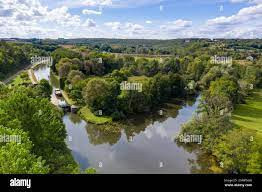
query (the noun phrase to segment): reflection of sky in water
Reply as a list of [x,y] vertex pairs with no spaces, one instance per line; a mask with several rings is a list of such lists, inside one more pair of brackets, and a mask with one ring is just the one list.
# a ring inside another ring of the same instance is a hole
[[47,68],[45,65],[41,66],[41,64],[36,70],[35,68],[34,73],[38,81],[42,79],[44,79],[49,80],[50,76],[50,68]]
[[[68,114],[63,118],[67,128],[68,134],[72,136],[72,141],[68,143],[74,154],[76,153],[82,155],[74,155],[75,159],[80,162],[83,168],[85,168],[89,165],[96,168],[101,173],[190,173],[190,168],[188,164],[188,158],[192,158],[195,159],[195,155],[187,152],[182,148],[179,148],[174,141],[174,137],[179,131],[180,126],[192,117],[192,112],[196,109],[197,105],[197,104],[191,107],[189,106],[183,107],[176,118],[172,118],[170,117],[161,123],[156,121],[147,126],[146,130],[137,135],[135,135],[132,142],[128,141],[124,132],[122,131],[121,137],[116,144],[112,145],[106,144],[95,145],[91,144],[86,131],[86,124],[83,120],[80,124],[73,124],[70,120]],[[159,168],[159,163],[161,162],[165,163],[163,168]],[[99,162],[103,162],[103,168],[98,167]],[[95,136],[99,138],[99,134]]]

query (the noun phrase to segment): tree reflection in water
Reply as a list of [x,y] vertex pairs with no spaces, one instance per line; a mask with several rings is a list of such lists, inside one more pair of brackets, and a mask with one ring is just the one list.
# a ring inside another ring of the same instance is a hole
[[86,126],[86,132],[87,130],[89,140],[91,144],[96,145],[104,144],[108,143],[108,144],[112,145],[116,144],[121,137],[121,130],[120,126],[115,123],[111,123],[113,124],[100,125],[88,124],[88,126]]
[[176,143],[178,147],[182,147],[185,150],[190,153],[194,153],[196,155],[196,159],[188,159],[189,164],[191,167],[190,169],[191,173],[196,174],[200,174],[223,173],[223,171],[219,166],[216,157],[211,154],[204,152],[206,151],[201,150],[201,146],[197,144],[187,143],[188,144],[182,143],[178,140],[180,139],[176,139],[175,142]]
[[[171,117],[176,118],[179,110],[184,106],[182,105],[183,101],[173,100],[173,101],[164,105],[160,108],[152,113],[146,114],[141,114],[130,116],[128,120],[123,121],[115,122],[103,125],[99,125],[89,124],[85,127],[90,141],[93,145],[107,144],[113,145],[117,143],[121,137],[123,130],[128,142],[130,138],[140,134],[140,133],[145,132],[146,129],[149,128],[157,121],[161,123]],[[162,115],[159,114],[159,110],[163,111]]]

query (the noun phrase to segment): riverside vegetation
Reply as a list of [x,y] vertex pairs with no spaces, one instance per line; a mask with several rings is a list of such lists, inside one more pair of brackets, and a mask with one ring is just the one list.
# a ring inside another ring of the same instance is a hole
[[[60,47],[54,50],[47,50],[40,46],[32,48],[43,55],[52,55],[54,62],[52,69],[55,75],[59,77],[61,87],[80,109],[79,114],[89,122],[101,124],[108,129],[115,129],[114,122],[124,120],[135,114],[153,111],[172,98],[184,98],[190,95],[202,94],[202,100],[196,116],[182,127],[181,134],[203,135],[203,141],[199,148],[214,156],[216,161],[224,172],[251,173],[262,173],[262,155],[260,114],[261,114],[260,102],[262,85],[262,68],[261,41],[254,43],[259,46],[253,46],[253,41],[235,42],[231,40],[224,40],[213,42],[206,40],[195,40],[186,45],[180,46],[176,43],[168,45],[168,50],[169,57],[161,58],[153,58],[144,55],[140,57],[129,55],[118,55],[110,53],[110,49],[105,53],[97,47],[79,45],[68,48]],[[2,134],[14,133],[21,134],[25,142],[21,146],[14,143],[1,144],[0,169],[2,173],[80,173],[79,169],[66,146],[64,140],[66,136],[64,126],[61,120],[62,114],[49,102],[50,92],[49,84],[42,80],[39,85],[34,87],[30,84],[16,83],[8,87],[1,83],[0,95],[1,117],[0,122]],[[142,83],[142,91],[121,90],[120,86],[122,82]],[[232,58],[233,64],[218,64],[210,60],[216,55]],[[5,43],[5,46],[23,47],[23,44],[15,45]],[[15,163],[17,159],[23,159],[21,164]],[[20,153],[16,153],[17,148],[24,148]],[[254,60],[250,61],[246,58],[251,55]],[[30,156],[29,160],[25,160],[26,155]],[[27,52],[22,52],[28,57]],[[245,50],[241,52],[241,46]],[[10,55],[11,59],[15,55]],[[18,79],[14,82],[22,81]],[[14,166],[6,166],[10,164]]]

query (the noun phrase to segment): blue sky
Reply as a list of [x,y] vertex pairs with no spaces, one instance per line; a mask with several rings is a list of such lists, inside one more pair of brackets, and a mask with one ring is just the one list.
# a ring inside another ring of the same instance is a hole
[[122,38],[147,38],[162,39],[185,38],[192,38],[196,37],[203,38],[262,38],[262,0],[0,0],[0,37],[43,38],[72,38],[87,37]]

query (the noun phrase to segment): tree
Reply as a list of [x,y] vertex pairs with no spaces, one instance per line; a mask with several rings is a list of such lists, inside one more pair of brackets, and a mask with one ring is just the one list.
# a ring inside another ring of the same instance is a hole
[[40,157],[38,157],[31,153],[33,145],[28,136],[24,131],[17,129],[12,129],[4,127],[0,125],[0,135],[3,136],[11,136],[16,137],[16,140],[9,141],[5,143],[1,142],[0,147],[0,173],[3,174],[45,174],[49,172],[49,168],[45,165],[45,161]]
[[84,75],[81,71],[77,70],[71,70],[69,74],[68,75],[67,80],[72,83],[74,84],[78,81],[76,80],[82,80],[84,77]]
[[261,160],[261,154],[259,155],[259,151],[261,152],[261,147],[260,145],[260,150],[257,149],[259,149],[256,142],[251,139],[255,137],[254,133],[250,133],[246,131],[242,130],[235,129],[222,137],[221,139],[222,141],[215,147],[214,152],[214,153],[223,164],[224,169],[228,170],[230,172],[236,171],[239,173],[247,173],[250,171],[260,173],[262,173]]
[[109,83],[107,82],[103,79],[97,78],[95,78],[90,80],[84,88],[82,94],[86,104],[90,107],[92,111],[103,110],[103,114],[105,114],[114,110],[115,108],[116,97],[118,93],[117,89],[116,84]]
[[238,87],[237,83],[227,78],[223,77],[221,78],[220,78],[215,81],[211,82],[211,84],[208,90],[210,96],[212,97],[217,96],[230,98],[235,104],[238,100],[237,94],[238,92]]
[[[5,126],[15,127],[14,125],[20,126],[23,131],[27,132],[29,137],[33,144],[32,151],[37,157],[41,156],[46,162],[50,169],[50,173],[65,173],[64,171],[68,171],[66,173],[69,173],[74,170],[77,166],[74,161],[65,143],[66,133],[64,125],[61,119],[62,115],[60,111],[55,108],[49,101],[48,99],[44,99],[40,97],[34,98],[33,90],[30,89],[30,88],[20,87],[19,88],[10,93],[9,97],[0,100],[0,107],[2,111],[1,113],[0,123]],[[5,119],[1,119],[2,117]]]
[[36,93],[36,95],[41,97],[44,98],[48,98],[50,99],[52,92],[52,88],[48,81],[44,79],[42,79],[39,83],[34,89]]
[[69,73],[71,69],[70,63],[64,63],[60,65],[58,69],[58,73],[60,78],[66,78]]

